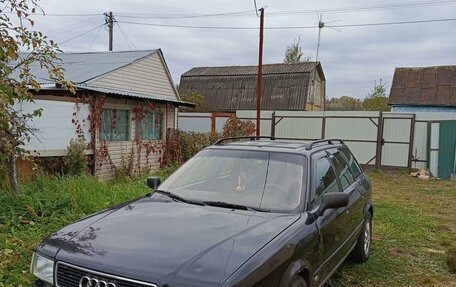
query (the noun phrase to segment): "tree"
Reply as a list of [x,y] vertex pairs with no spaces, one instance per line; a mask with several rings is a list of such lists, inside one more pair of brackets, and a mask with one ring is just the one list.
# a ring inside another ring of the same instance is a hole
[[302,44],[301,36],[299,36],[293,43],[288,46],[286,50],[284,59],[284,63],[289,63],[287,64],[293,63],[306,62],[311,60],[313,55],[309,55],[303,59]]
[[370,93],[369,92],[363,102],[364,109],[368,111],[391,111],[391,107],[388,104],[388,97],[386,93],[386,86],[382,81],[380,78],[379,82],[375,81],[374,86]]
[[196,108],[188,107],[183,107],[179,108],[180,111],[185,112],[206,112],[206,100],[204,96],[202,94],[194,92],[195,93],[189,94],[185,94],[181,95],[181,100],[184,101],[196,104]]
[[332,98],[326,101],[325,106],[325,110],[330,111],[359,111],[364,110],[363,103],[360,99],[355,98],[348,96],[341,96],[343,97],[336,98]]
[[41,108],[28,113],[17,112],[17,105],[26,102],[33,103],[33,91],[39,91],[41,87],[35,76],[31,72],[31,65],[37,65],[48,72],[49,78],[59,86],[74,92],[74,88],[64,80],[63,68],[59,64],[57,53],[61,52],[57,44],[38,31],[33,31],[34,23],[32,16],[36,13],[45,13],[35,0],[0,0],[1,5],[3,10],[0,10],[0,136],[1,140],[0,147],[0,162],[2,167],[6,166],[9,185],[15,196],[19,196],[19,189],[16,172],[16,158],[30,153],[24,147],[25,143],[34,135],[34,130],[27,124],[31,119],[41,115]]

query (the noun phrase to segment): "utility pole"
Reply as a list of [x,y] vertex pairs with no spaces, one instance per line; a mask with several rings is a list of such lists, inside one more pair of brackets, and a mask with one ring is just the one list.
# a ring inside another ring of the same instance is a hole
[[260,29],[259,50],[259,56],[258,73],[257,94],[257,108],[256,129],[256,136],[260,136],[260,132],[261,110],[261,106],[262,84],[262,71],[263,49],[263,42],[264,20],[264,8],[260,8],[262,9],[259,9],[261,13],[260,18]]
[[109,51],[112,51],[113,49],[113,28],[114,24],[113,19],[113,13],[111,12],[109,12],[108,19],[109,38]]

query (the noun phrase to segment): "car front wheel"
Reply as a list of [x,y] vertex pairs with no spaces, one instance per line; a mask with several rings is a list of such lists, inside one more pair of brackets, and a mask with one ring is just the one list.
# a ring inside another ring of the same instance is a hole
[[371,247],[372,241],[372,216],[369,211],[365,216],[365,218],[363,226],[362,231],[359,237],[356,245],[351,254],[351,259],[356,262],[363,263],[367,261],[370,254]]
[[307,283],[304,278],[298,275],[297,276],[296,275],[290,284],[290,287],[306,287],[308,286]]

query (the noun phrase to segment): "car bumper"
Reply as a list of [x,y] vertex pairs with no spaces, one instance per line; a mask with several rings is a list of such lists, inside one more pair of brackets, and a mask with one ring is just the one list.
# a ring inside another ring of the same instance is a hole
[[38,279],[39,280],[37,280],[32,283],[32,287],[53,287],[53,285]]

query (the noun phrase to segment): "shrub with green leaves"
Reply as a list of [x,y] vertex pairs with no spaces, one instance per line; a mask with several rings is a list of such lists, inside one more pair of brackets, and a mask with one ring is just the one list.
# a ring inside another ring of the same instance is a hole
[[71,139],[68,147],[67,148],[67,153],[64,159],[64,166],[65,168],[64,173],[70,175],[80,175],[84,174],[87,169],[87,161],[84,154],[87,145],[81,137],[76,139]]
[[220,135],[216,133],[205,133],[187,132],[179,130],[170,130],[168,133],[167,140],[163,155],[161,162],[161,166],[165,167],[170,165],[181,164],[183,163],[192,157],[197,153],[206,147],[213,144],[217,140],[220,138]]

